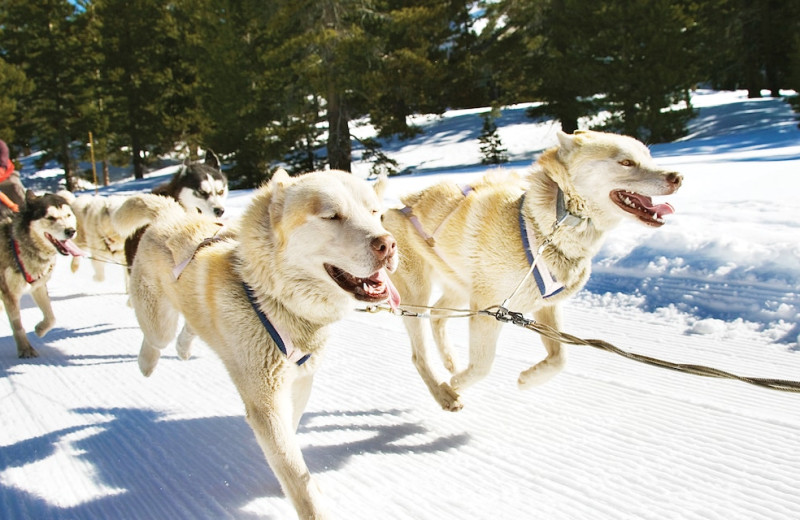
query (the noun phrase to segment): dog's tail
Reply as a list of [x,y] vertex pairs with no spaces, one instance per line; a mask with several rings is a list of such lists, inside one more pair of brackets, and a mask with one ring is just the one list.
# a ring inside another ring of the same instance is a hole
[[132,235],[135,231],[160,219],[185,216],[186,212],[180,204],[172,198],[151,194],[138,194],[130,197],[124,202],[119,207],[112,215],[112,223],[119,236],[126,237]]

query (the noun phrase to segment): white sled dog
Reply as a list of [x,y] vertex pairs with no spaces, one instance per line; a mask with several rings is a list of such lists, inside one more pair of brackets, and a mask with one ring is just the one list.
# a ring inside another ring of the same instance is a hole
[[0,292],[20,358],[38,357],[38,353],[30,343],[23,327],[20,314],[20,298],[29,289],[35,302],[42,312],[43,318],[34,328],[37,336],[42,337],[55,325],[55,319],[46,285],[56,263],[57,254],[66,255],[78,255],[82,253],[71,240],[76,234],[76,220],[72,209],[64,197],[48,193],[38,197],[28,189],[23,209],[0,224]]
[[[125,266],[126,262],[124,249],[125,237],[120,235],[112,223],[112,216],[121,205],[126,201],[127,197],[119,195],[104,196],[84,194],[76,197],[71,203],[81,232],[75,238],[76,245],[90,254],[91,263],[94,270],[94,280],[100,282],[105,281],[105,264],[110,263]],[[73,256],[71,266],[72,273],[77,271],[80,265],[80,257]],[[128,286],[127,269],[125,269],[125,275],[126,291]]]
[[[630,137],[590,131],[579,131],[572,135],[558,132],[559,146],[544,152],[527,177],[501,179],[493,173],[469,188],[445,182],[403,198],[404,208],[386,211],[383,225],[395,236],[404,259],[392,277],[405,305],[428,305],[434,283],[439,285],[443,294],[434,307],[482,310],[505,304],[508,311],[531,313],[538,323],[561,329],[559,305],[583,287],[590,276],[591,260],[600,247],[605,233],[627,217],[657,228],[664,223],[663,217],[674,212],[669,204],[654,204],[650,197],[673,194],[682,184],[682,175],[657,167],[644,144]],[[491,316],[477,315],[469,318],[469,365],[460,371],[445,331],[446,313],[433,312],[431,323],[434,339],[445,367],[452,375],[449,383],[437,380],[428,358],[425,336],[421,319],[403,318],[410,339],[415,366],[437,402],[447,411],[461,410],[460,392],[487,375],[493,362],[502,323]],[[518,386],[525,388],[545,382],[559,372],[565,364],[565,354],[559,341],[543,338],[547,357],[519,375]]]
[[367,183],[341,171],[313,172],[292,179],[282,171],[256,192],[233,232],[227,232],[206,216],[189,214],[170,198],[145,194],[124,204],[114,217],[121,231],[139,227],[144,219],[152,223],[142,237],[131,273],[131,300],[144,336],[139,357],[140,370],[148,377],[156,367],[161,352],[175,337],[179,313],[185,317],[186,326],[176,340],[179,356],[187,359],[195,333],[214,349],[226,367],[244,403],[247,417],[267,460],[301,518],[328,518],[321,494],[304,461],[295,435],[326,340],[328,325],[343,317],[357,300],[372,303],[390,300],[397,303],[397,295],[386,273],[397,268],[396,240],[380,224],[380,199]]

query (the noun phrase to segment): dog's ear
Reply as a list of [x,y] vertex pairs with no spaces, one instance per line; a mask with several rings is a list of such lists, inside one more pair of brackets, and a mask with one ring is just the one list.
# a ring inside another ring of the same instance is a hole
[[285,242],[286,237],[282,234],[281,220],[282,222],[286,186],[292,181],[289,175],[283,168],[278,168],[273,174],[267,185],[270,192],[269,207],[269,216],[271,228],[277,239],[278,247],[282,247]]
[[378,177],[374,184],[373,188],[378,198],[382,200],[385,192],[388,186],[388,178],[386,174],[382,172]]
[[574,214],[581,215],[585,209],[586,204],[584,200],[579,194],[573,182],[572,174],[569,170],[570,155],[580,144],[580,137],[559,132],[558,137],[560,145],[557,149],[550,149],[542,154],[538,162],[547,176],[561,188],[566,196],[567,209]]
[[33,190],[29,189],[27,189],[25,195],[25,200],[26,204],[29,204],[34,201],[38,198]]
[[559,130],[557,133],[558,140],[560,153],[563,151],[564,155],[568,155],[572,151],[576,145],[576,139],[574,134],[571,135]]
[[276,184],[284,185],[288,183],[291,179],[288,173],[285,169],[281,168],[277,168],[273,173],[270,179],[270,184]]
[[220,169],[220,163],[217,155],[210,149],[206,151],[205,160],[205,164],[218,170]]

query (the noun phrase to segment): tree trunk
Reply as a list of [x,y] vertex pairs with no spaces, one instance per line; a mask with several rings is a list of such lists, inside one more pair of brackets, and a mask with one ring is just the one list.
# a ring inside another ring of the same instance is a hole
[[69,147],[66,141],[62,139],[61,148],[61,162],[64,169],[65,187],[68,191],[74,191],[75,185],[72,171],[69,151]]
[[144,179],[144,161],[142,155],[140,140],[137,132],[135,129],[131,136],[132,140],[132,160],[135,179]]
[[341,95],[334,87],[330,87],[327,99],[327,115],[329,135],[327,144],[328,162],[331,169],[336,169],[351,172],[351,138],[349,130],[349,118],[347,113],[346,104]]
[[103,182],[104,186],[110,186],[110,175],[109,164],[108,160],[105,156],[102,160]]

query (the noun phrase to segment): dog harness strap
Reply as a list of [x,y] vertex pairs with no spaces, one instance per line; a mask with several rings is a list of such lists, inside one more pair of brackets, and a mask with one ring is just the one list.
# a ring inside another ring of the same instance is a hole
[[[173,267],[173,277],[177,280],[188,265],[194,258],[198,252],[202,248],[223,239],[215,234],[215,236],[206,238],[201,241],[195,249],[192,254],[192,255]],[[219,224],[221,230],[222,228],[222,224]],[[219,233],[219,230],[216,232]]]
[[[434,251],[446,264],[448,263],[436,246],[435,238],[434,237],[447,221],[452,214],[452,212],[445,217],[430,236],[424,229],[420,221],[413,213],[413,209],[409,206],[406,206],[399,210],[408,218],[419,234]],[[459,186],[463,196],[466,197],[473,191],[473,187],[470,185]]]
[[572,213],[567,210],[566,205],[565,194],[559,185],[557,194],[556,215],[556,226],[559,226],[563,224],[574,227],[580,224],[585,218]]
[[427,234],[418,218],[414,215],[410,206],[404,206],[400,211],[405,215],[406,215],[419,234],[425,241],[430,247],[435,247],[435,241],[433,236]]
[[531,245],[535,242],[530,230],[526,223],[523,212],[525,196],[524,193],[520,200],[519,217],[520,234],[529,265],[533,267],[533,276],[542,297],[547,298],[551,297],[559,293],[564,289],[564,285],[558,282],[541,259],[541,254],[535,257]]
[[31,284],[32,283],[39,279],[37,278],[33,278],[26,270],[20,256],[20,248],[18,242],[10,235],[10,244],[13,255],[16,263],[20,271],[23,275],[27,283]]
[[[246,282],[242,282],[246,294],[250,303],[256,314],[274,342],[275,342],[279,349],[290,361],[295,362],[298,367],[303,364],[312,356],[309,354],[304,354],[299,349],[295,348],[289,336],[285,334],[281,335],[278,330],[268,318],[266,314],[261,309],[257,302],[255,295],[252,289]],[[283,337],[288,338],[284,341]]]

